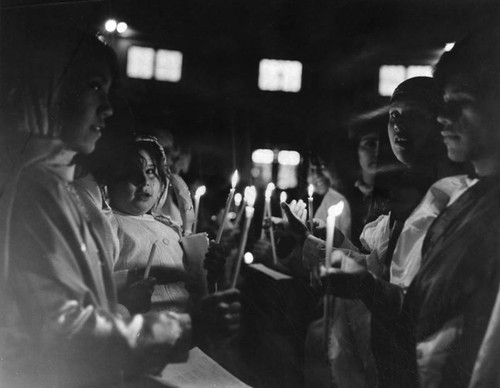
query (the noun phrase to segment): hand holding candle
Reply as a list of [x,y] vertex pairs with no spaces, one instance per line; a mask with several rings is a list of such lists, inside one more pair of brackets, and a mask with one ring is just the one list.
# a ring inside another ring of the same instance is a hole
[[314,186],[313,184],[309,184],[308,189],[308,213],[309,229],[311,234],[313,234],[313,200]]
[[[331,257],[333,249],[334,234],[336,217],[342,213],[344,206],[344,202],[340,200],[340,202],[332,206],[328,209],[327,226],[325,265],[326,270],[331,267]],[[324,340],[326,345],[328,342],[328,332],[330,325],[330,319],[332,312],[331,299],[330,290],[331,286],[328,278],[326,278],[326,291],[324,297]]]
[[193,233],[196,233],[198,223],[199,213],[199,209],[201,197],[206,193],[206,186],[203,185],[199,187],[198,188],[195,193],[195,221],[193,227]]
[[230,288],[235,288],[241,267],[241,263],[244,253],[248,235],[249,228],[254,214],[254,205],[256,197],[256,190],[254,186],[249,187],[245,188],[244,199],[247,206],[245,208],[245,218],[246,216],[244,227],[241,238],[240,243],[238,254],[236,262],[236,266]]
[[227,215],[229,211],[235,192],[235,188],[238,182],[239,178],[238,172],[236,169],[232,176],[231,182],[231,186],[232,186],[229,192],[220,226],[216,237],[216,243],[220,243],[220,242],[224,228],[226,223]]

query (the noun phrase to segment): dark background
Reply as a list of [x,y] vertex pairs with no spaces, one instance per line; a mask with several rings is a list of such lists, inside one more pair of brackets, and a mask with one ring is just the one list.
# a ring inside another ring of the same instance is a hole
[[[194,155],[190,174],[193,179],[228,181],[233,168],[239,168],[245,178],[249,178],[251,150],[261,147],[295,149],[303,155],[318,154],[328,161],[334,161],[341,178],[348,181],[353,179],[354,151],[347,138],[349,121],[358,114],[378,108],[388,101],[378,95],[378,71],[381,64],[434,64],[442,53],[446,42],[455,41],[473,29],[498,24],[500,16],[500,2],[491,0],[378,0],[244,0],[183,0],[61,1],[10,1],[2,1],[2,40],[12,43],[19,32],[41,25],[49,29],[56,24],[104,30],[104,21],[110,17],[127,22],[130,29],[123,36],[106,34],[118,54],[122,73],[125,69],[126,48],[132,44],[177,50],[183,53],[182,80],[177,83],[129,79],[124,75],[122,81],[123,86],[110,127],[114,130],[132,130],[147,126],[167,127],[175,134],[177,142],[190,146]],[[303,64],[302,89],[297,93],[259,91],[257,83],[259,61],[263,58],[298,60]]]

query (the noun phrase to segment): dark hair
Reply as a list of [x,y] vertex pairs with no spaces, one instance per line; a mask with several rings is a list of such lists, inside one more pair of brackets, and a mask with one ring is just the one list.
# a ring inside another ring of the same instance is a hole
[[133,180],[137,172],[142,170],[145,161],[139,152],[142,150],[148,153],[157,169],[160,182],[165,189],[169,174],[163,150],[154,137],[147,138],[131,139],[132,138],[122,139],[111,138],[103,139],[105,142],[99,142],[95,152],[85,159],[85,166],[88,171],[92,173],[99,184],[108,185],[117,182]]
[[442,104],[442,94],[433,78],[429,77],[420,76],[410,78],[404,81],[397,86],[391,97],[390,101],[391,103],[398,100],[413,100],[424,104],[430,108],[436,115]]
[[450,77],[464,77],[463,81],[467,83],[467,88],[473,93],[479,97],[500,94],[500,28],[476,31],[455,44],[452,50],[443,54],[434,69],[434,77],[441,89]]
[[58,123],[60,104],[58,95],[62,84],[74,65],[84,58],[86,62],[95,60],[104,61],[109,67],[114,86],[116,86],[119,76],[117,56],[114,51],[99,36],[86,32],[74,31],[56,33],[49,33],[26,40],[16,40],[17,45],[6,48],[3,56],[2,81],[2,111],[6,125],[21,131],[52,137],[60,136]]

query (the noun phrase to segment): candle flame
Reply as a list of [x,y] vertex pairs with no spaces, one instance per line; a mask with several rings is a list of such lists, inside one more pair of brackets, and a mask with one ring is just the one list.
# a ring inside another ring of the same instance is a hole
[[309,184],[308,187],[308,196],[311,197],[313,196],[314,190],[314,186],[313,184]]
[[198,188],[195,193],[195,197],[198,198],[199,198],[205,194],[206,192],[206,187],[207,186],[203,185],[199,187]]
[[243,198],[241,193],[236,193],[234,197],[235,206],[238,207],[240,206]]
[[232,176],[231,180],[231,184],[233,189],[235,188],[239,180],[239,177],[238,170],[235,170],[235,171]]
[[244,197],[246,203],[248,207],[253,207],[256,199],[256,190],[255,186],[249,186],[245,188]]
[[280,195],[280,202],[286,202],[287,200],[287,193],[284,191],[282,191]]
[[335,205],[331,206],[328,210],[328,216],[338,216],[342,213],[344,206],[344,201],[340,201]]
[[275,187],[274,183],[270,182],[267,186],[265,193],[265,198],[267,199],[271,198],[273,190],[275,189]]

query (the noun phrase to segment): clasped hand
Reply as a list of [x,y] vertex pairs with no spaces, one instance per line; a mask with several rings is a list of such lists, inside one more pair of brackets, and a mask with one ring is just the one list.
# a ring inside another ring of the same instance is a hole
[[220,282],[224,280],[225,274],[226,253],[223,245],[219,244],[212,240],[209,246],[208,251],[205,256],[203,266],[207,271],[207,277],[216,282]]
[[214,340],[220,340],[237,333],[240,326],[240,319],[241,305],[239,301],[239,291],[235,289],[231,289],[212,294],[202,299],[197,309],[193,315],[193,323],[198,335]]

